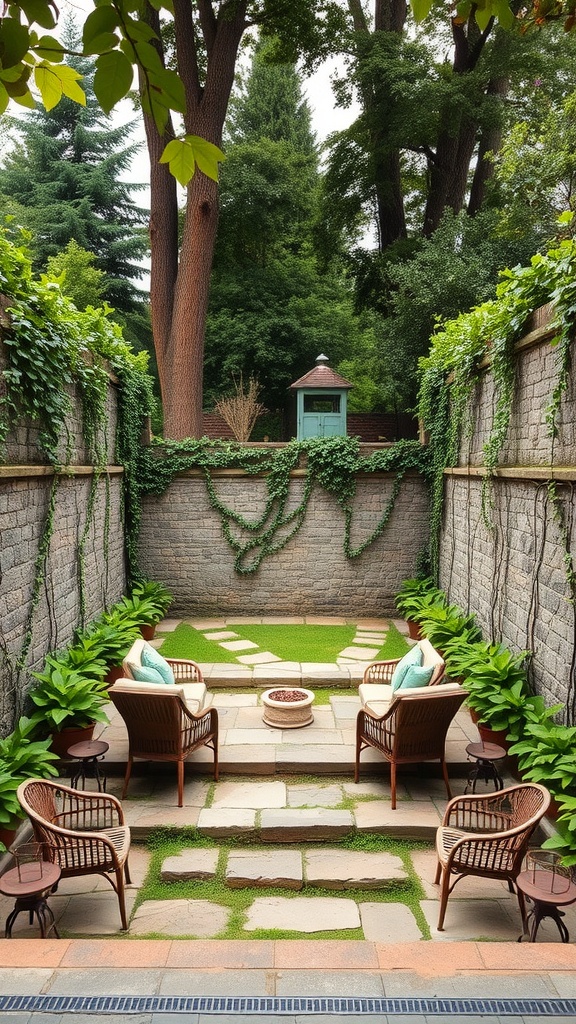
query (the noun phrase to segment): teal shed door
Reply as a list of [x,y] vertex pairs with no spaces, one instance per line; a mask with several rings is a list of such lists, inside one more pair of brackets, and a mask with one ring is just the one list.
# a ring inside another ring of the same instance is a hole
[[300,411],[298,427],[298,439],[304,439],[318,437],[341,436],[346,434],[346,420],[345,395],[337,394],[329,394],[323,393],[304,393]]

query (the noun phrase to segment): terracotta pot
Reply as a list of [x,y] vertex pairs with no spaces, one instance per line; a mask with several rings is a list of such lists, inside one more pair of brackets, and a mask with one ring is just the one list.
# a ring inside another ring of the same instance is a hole
[[0,843],[3,843],[7,850],[12,844],[15,838],[17,832],[17,828],[12,829],[6,828],[0,828]]
[[409,634],[409,638],[416,640],[421,640],[422,636],[419,624],[410,620],[406,620],[408,626]]
[[109,686],[113,685],[116,681],[124,676],[124,671],[122,666],[113,666],[108,669],[105,679]]
[[95,722],[90,725],[85,727],[75,727],[65,728],[58,732],[52,734],[52,739],[51,750],[61,758],[66,757],[68,749],[77,743],[88,741],[92,739],[95,726]]
[[508,751],[511,744],[506,738],[508,730],[501,730],[497,731],[492,729],[480,721],[478,713],[473,709],[469,707],[470,716],[472,720],[477,727],[481,740],[486,743],[491,743],[499,746]]
[[153,639],[155,634],[156,627],[154,623],[153,625],[142,625],[139,627],[143,639],[149,641]]

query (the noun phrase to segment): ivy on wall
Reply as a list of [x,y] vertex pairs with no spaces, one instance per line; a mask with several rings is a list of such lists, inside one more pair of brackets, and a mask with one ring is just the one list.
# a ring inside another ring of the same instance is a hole
[[431,439],[433,470],[431,534],[433,572],[438,573],[439,536],[442,519],[444,468],[456,465],[461,442],[470,426],[465,420],[473,390],[482,372],[478,364],[485,357],[489,357],[495,391],[495,402],[490,432],[483,451],[483,463],[487,472],[483,480],[482,510],[486,527],[492,528],[492,479],[507,437],[514,394],[515,372],[514,344],[524,335],[529,315],[545,304],[552,303],[552,318],[549,325],[554,333],[549,343],[558,350],[557,378],[545,412],[546,425],[553,444],[558,432],[558,416],[569,379],[571,348],[576,320],[576,241],[568,238],[544,254],[535,254],[529,266],[504,271],[494,299],[440,326],[432,341],[430,354],[421,361],[421,382],[419,398],[419,413]]
[[[344,551],[348,558],[358,557],[383,531],[390,517],[402,480],[407,472],[416,471],[429,477],[429,463],[426,449],[417,442],[405,440],[363,458],[358,440],[351,437],[335,437],[290,442],[280,449],[247,447],[235,442],[207,440],[159,441],[140,452],[136,477],[140,494],[162,494],[177,474],[194,468],[203,472],[210,504],[220,517],[223,533],[234,553],[234,567],[239,574],[254,573],[265,558],[281,550],[302,526],[314,485],[318,485],[335,497],[344,515]],[[353,506],[358,474],[393,473],[394,479],[391,497],[372,533],[357,546],[352,545]],[[262,511],[253,519],[248,519],[219,499],[214,470],[236,468],[250,475],[265,476],[266,498]],[[302,493],[297,506],[289,508],[291,474],[300,466],[304,469]]]

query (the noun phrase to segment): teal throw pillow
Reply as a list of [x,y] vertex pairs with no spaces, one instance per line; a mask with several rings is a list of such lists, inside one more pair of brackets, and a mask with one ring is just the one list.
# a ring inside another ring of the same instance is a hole
[[392,693],[401,687],[406,673],[411,666],[421,666],[423,658],[422,652],[419,646],[415,645],[398,663],[393,673],[391,681]]
[[429,683],[434,670],[434,666],[409,666],[405,674],[399,689],[403,690],[427,686]]
[[160,676],[162,682],[171,685],[175,683],[175,678],[173,670],[165,659],[151,646],[146,643],[142,650],[141,657],[141,661],[142,665],[150,669],[154,669]]
[[154,669],[137,664],[129,663],[130,670],[135,681],[148,683],[163,684],[165,682],[159,672]]

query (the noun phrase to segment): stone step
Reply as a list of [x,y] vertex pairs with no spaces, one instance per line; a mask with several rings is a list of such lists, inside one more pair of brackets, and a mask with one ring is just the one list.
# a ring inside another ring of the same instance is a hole
[[[409,876],[400,858],[388,853],[334,849],[303,851],[282,848],[271,850],[245,849],[232,849],[226,852],[225,881],[230,888],[257,888],[272,887],[300,891],[305,886],[336,890],[356,890],[378,889],[406,881]],[[188,849],[175,856],[167,857],[161,866],[161,878],[164,882],[212,879],[216,876],[220,853],[218,846],[211,849]]]

